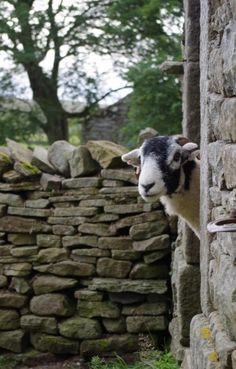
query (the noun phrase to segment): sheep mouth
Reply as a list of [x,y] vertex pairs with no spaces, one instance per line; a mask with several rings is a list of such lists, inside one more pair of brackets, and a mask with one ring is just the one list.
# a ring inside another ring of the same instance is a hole
[[163,194],[161,193],[157,194],[151,194],[141,195],[143,199],[147,202],[153,203],[159,200],[160,198]]

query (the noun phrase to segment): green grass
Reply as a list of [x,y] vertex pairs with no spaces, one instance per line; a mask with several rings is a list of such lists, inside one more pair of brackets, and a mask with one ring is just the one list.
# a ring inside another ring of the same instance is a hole
[[178,364],[170,352],[161,353],[157,351],[151,351],[149,352],[140,354],[140,360],[131,364],[127,364],[122,358],[118,357],[113,361],[107,362],[105,360],[98,357],[93,357],[90,364],[89,369],[146,369],[180,369]]

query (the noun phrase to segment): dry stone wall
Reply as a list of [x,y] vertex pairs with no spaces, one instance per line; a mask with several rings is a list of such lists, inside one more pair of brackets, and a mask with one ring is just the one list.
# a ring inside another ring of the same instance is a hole
[[173,223],[168,220],[159,203],[154,205],[144,203],[138,195],[135,175],[129,168],[123,168],[119,157],[125,149],[106,141],[90,141],[87,145],[76,148],[64,141],[55,142],[48,150],[37,148],[33,152],[8,139],[8,147],[0,148],[0,294],[0,348],[19,353],[31,347],[39,351],[57,354],[80,354],[86,356],[93,354],[105,354],[115,351],[119,353],[137,351],[139,344],[139,334],[151,334],[159,341],[166,335],[171,306],[169,283],[169,264],[171,243],[176,231]]

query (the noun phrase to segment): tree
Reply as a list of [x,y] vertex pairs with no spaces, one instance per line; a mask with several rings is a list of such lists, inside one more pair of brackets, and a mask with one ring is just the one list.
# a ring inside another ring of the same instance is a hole
[[[47,135],[49,142],[60,139],[68,139],[68,119],[75,117],[85,119],[103,98],[108,95],[111,91],[103,91],[96,75],[92,76],[87,74],[84,67],[85,56],[93,52],[100,55],[118,53],[117,60],[123,55],[134,61],[138,61],[150,54],[157,46],[160,51],[165,49],[171,51],[174,44],[168,36],[165,30],[164,20],[170,16],[170,11],[179,15],[179,0],[76,0],[49,0],[42,2],[38,0],[2,0],[0,4],[0,48],[17,66],[22,66],[27,73],[34,100],[43,112],[46,122],[36,122]],[[67,98],[74,98],[82,94],[86,102],[83,111],[74,113],[66,111],[59,98],[59,92],[62,88]],[[44,70],[42,63],[51,56],[51,70]]]

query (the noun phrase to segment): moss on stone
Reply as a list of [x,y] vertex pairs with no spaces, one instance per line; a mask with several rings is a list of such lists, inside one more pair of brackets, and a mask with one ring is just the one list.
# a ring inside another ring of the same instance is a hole
[[41,172],[37,167],[33,165],[26,161],[21,161],[20,164],[24,170],[25,169],[28,173],[29,171],[29,174],[36,175],[40,174]]
[[12,160],[11,160],[10,156],[4,153],[0,152],[0,161],[1,161],[7,164],[12,164]]

